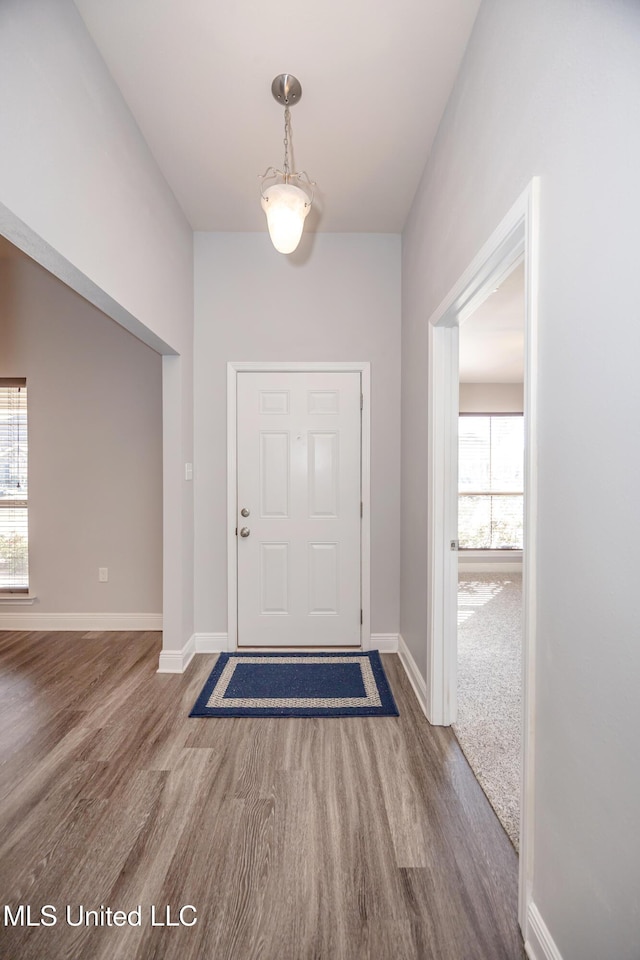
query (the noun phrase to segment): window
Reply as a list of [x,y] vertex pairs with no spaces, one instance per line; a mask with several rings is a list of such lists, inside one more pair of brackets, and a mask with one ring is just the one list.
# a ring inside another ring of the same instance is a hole
[[460,549],[521,549],[523,544],[523,518],[524,424],[522,415],[483,415],[461,414],[459,418],[459,469],[458,536]]
[[26,380],[0,379],[0,593],[27,593],[29,588],[28,573],[28,548],[27,437],[27,401]]

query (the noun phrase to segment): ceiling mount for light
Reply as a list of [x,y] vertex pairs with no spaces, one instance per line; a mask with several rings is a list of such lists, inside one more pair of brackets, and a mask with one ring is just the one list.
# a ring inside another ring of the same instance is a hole
[[[284,106],[284,161],[282,170],[270,166],[260,178],[262,182],[261,193],[261,203],[266,215],[270,237],[275,247],[279,252],[287,254],[293,252],[297,247],[300,240],[305,219],[311,207],[314,194],[315,181],[311,181],[305,171],[298,173],[290,170],[290,152],[291,130],[290,107],[298,103],[302,95],[302,87],[297,78],[290,74],[282,74],[274,78],[271,87],[272,94],[275,100]],[[266,189],[264,184],[268,181],[273,181]]]
[[294,105],[301,99],[302,93],[302,88],[298,79],[290,74],[281,74],[274,78],[272,82],[271,89],[273,97],[285,107]]

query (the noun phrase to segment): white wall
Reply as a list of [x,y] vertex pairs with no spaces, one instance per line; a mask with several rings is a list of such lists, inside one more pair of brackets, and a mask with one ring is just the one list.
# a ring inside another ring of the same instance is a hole
[[0,201],[32,230],[129,311],[180,353],[189,345],[187,320],[192,299],[191,230],[71,0],[4,0],[0,6],[0,112],[5,150],[0,151]]
[[[30,456],[29,464],[30,587],[38,597],[37,605],[0,608],[14,618],[46,613],[162,613],[162,444],[161,357],[33,262],[22,258],[0,260],[0,377],[27,377]],[[98,566],[108,566],[109,582],[98,583]]]
[[532,896],[564,960],[637,960],[640,941],[640,881],[638,732],[640,725],[638,616],[633,601],[636,591],[635,543],[640,532],[638,521],[640,314],[637,295],[637,240],[640,193],[640,6],[633,0],[594,2],[590,0],[484,0],[453,92],[403,236],[403,438],[401,631],[422,671],[425,667],[426,606],[421,587],[426,581],[426,321],[534,175],[541,177],[539,397],[539,464],[535,870]]
[[196,626],[197,632],[225,632],[227,620],[226,543],[226,363],[230,360],[371,361],[372,470],[371,483],[372,511],[372,632],[397,633],[399,620],[400,285],[400,237],[392,235],[318,235],[306,239],[300,254],[288,259],[274,251],[266,231],[260,234],[195,234],[195,282],[196,304],[195,350]]
[[193,485],[184,481],[184,462],[192,459],[193,425],[192,341],[193,331],[193,277],[192,232],[71,0],[4,0],[0,5],[0,124],[4,142],[0,155],[0,232],[160,352],[179,354],[163,360],[164,444],[164,648],[180,649],[193,631]]
[[459,413],[522,413],[524,408],[523,383],[460,383],[459,388]]

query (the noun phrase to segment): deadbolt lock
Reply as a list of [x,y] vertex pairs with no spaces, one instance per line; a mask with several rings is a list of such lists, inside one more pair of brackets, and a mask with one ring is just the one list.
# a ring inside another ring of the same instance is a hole
[[243,507],[240,512],[242,517],[246,518],[250,516],[250,511],[247,507]]

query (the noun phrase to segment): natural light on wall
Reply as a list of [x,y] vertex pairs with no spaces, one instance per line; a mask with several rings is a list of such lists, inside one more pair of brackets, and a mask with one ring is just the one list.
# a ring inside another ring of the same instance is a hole
[[27,477],[27,401],[26,381],[18,379],[12,380],[0,379],[0,593],[27,593],[29,588],[28,571],[28,500]]

